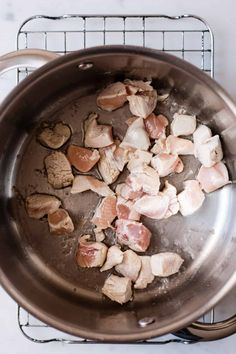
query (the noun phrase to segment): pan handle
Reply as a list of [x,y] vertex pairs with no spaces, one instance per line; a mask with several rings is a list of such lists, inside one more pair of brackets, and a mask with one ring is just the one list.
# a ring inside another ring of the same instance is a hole
[[13,52],[9,53],[0,57],[0,76],[5,72],[15,68],[20,68],[24,67],[33,68],[38,68],[43,65],[50,61],[59,57],[59,54],[52,52],[44,50],[36,49],[22,49],[24,50],[20,50]]
[[207,323],[195,322],[186,328],[175,333],[175,335],[182,338],[187,340],[200,341],[212,341],[224,338],[231,335],[236,333],[236,313],[235,315],[225,320],[219,322],[213,323]]

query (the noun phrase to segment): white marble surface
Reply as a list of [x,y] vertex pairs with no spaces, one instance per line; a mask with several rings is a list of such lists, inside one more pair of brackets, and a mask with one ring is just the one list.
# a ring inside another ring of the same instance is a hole
[[[17,29],[24,19],[35,14],[60,15],[66,13],[85,13],[89,14],[96,13],[132,14],[159,13],[174,15],[186,13],[191,13],[204,17],[209,23],[215,32],[216,56],[215,67],[216,79],[227,89],[234,99],[236,99],[236,87],[235,83],[236,75],[236,48],[235,41],[236,23],[235,0],[229,0],[222,1],[216,0],[200,0],[196,1],[178,0],[144,0],[94,0],[80,1],[76,0],[56,1],[40,0],[36,1],[22,0],[0,0],[0,55],[13,50],[16,46],[15,38]],[[1,353],[16,354],[27,354],[32,352],[36,354],[51,353],[51,354],[76,353],[86,351],[90,353],[119,353],[125,350],[128,354],[149,352],[150,353],[187,353],[191,350],[193,354],[217,353],[232,354],[236,352],[236,335],[217,342],[196,344],[190,347],[176,344],[159,347],[151,346],[147,348],[143,346],[96,345],[82,346],[71,345],[71,346],[54,343],[41,345],[29,342],[22,336],[17,326],[16,315],[17,306],[0,287],[0,320],[1,326],[0,333]],[[227,301],[229,314],[235,309],[236,299],[236,288],[228,297]],[[0,80],[0,97],[4,94],[1,90],[12,87],[7,75]],[[225,306],[222,311],[225,312]]]

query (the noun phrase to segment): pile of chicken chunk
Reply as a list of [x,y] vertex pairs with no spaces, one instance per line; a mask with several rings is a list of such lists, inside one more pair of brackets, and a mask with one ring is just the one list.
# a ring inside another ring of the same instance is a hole
[[[44,160],[48,181],[55,189],[71,186],[70,194],[76,194],[91,191],[102,197],[91,220],[94,235],[82,235],[79,239],[76,261],[79,266],[85,268],[100,267],[100,272],[109,271],[101,292],[112,300],[122,304],[131,300],[133,296],[132,286],[136,289],[144,289],[157,277],[168,277],[178,272],[184,260],[177,254],[171,251],[154,254],[150,256],[145,255],[153,236],[150,231],[140,220],[142,216],[157,220],[169,218],[179,212],[184,216],[194,213],[202,206],[206,193],[212,192],[229,183],[228,171],[224,163],[221,142],[218,135],[213,136],[209,127],[197,123],[196,116],[179,113],[175,113],[171,122],[163,115],[153,113],[159,101],[168,99],[168,95],[159,95],[149,82],[128,80],[113,83],[100,92],[97,97],[97,107],[110,113],[128,103],[132,116],[126,118],[127,130],[122,141],[116,138],[112,126],[99,124],[99,117],[97,113],[90,113],[84,124],[84,147],[70,144],[65,155],[62,151],[53,151]],[[74,232],[73,221],[57,197],[44,194],[34,194],[26,198],[26,208],[30,217],[38,219],[47,216],[50,233],[57,235],[65,235]],[[38,141],[44,146],[56,150],[63,146],[70,138],[72,130],[61,121],[53,126],[45,126],[38,136]],[[179,194],[175,187],[165,179],[164,189],[160,190],[161,178],[181,173],[185,167],[181,159],[182,155],[192,155],[200,161],[201,166],[195,179],[183,181],[183,189]],[[104,230],[111,228],[115,231],[115,243],[110,248],[106,244],[106,238]],[[115,188],[113,184],[125,169],[128,173],[123,183],[117,184]],[[100,174],[101,180],[88,174],[96,165]],[[73,173],[72,166],[77,173]]]

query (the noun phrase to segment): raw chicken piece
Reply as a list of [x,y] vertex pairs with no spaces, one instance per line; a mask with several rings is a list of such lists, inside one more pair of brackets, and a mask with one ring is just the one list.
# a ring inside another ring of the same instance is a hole
[[229,177],[227,169],[224,163],[220,162],[209,168],[207,167],[201,166],[197,176],[197,180],[199,181],[201,186],[206,193],[209,193],[214,191],[229,183]]
[[150,260],[151,259],[150,256],[139,256],[139,257],[141,261],[141,269],[138,277],[134,285],[134,288],[137,289],[145,289],[149,283],[150,284],[154,279],[154,275],[152,274]]
[[141,262],[140,258],[136,253],[131,250],[128,250],[123,253],[123,258],[122,262],[115,267],[115,270],[122,275],[126,277],[135,282],[138,277],[141,266]]
[[101,242],[99,242],[89,241],[90,237],[90,235],[85,235],[80,237],[78,250],[76,256],[78,265],[81,267],[99,267],[103,266],[104,263],[106,258],[107,252],[107,246]]
[[108,249],[106,262],[105,262],[103,266],[100,270],[102,272],[110,269],[119,264],[123,261],[123,253],[117,245],[113,245]]
[[148,194],[153,195],[157,195],[158,191],[159,193],[160,181],[159,176],[157,172],[151,167],[146,165],[147,164],[142,164],[132,169],[131,174],[127,177],[126,182],[131,188],[134,191],[141,191]]
[[151,90],[153,91],[147,91],[139,93],[135,95],[131,95],[127,97],[127,98],[129,102],[129,107],[132,114],[139,117],[146,118],[153,112],[156,106],[157,102],[157,94],[156,90]]
[[210,128],[205,125],[199,125],[198,127],[193,134],[193,139],[195,146],[196,146],[203,143],[207,140],[212,137],[212,133]]
[[153,275],[161,277],[167,277],[174,274],[178,272],[181,266],[184,261],[178,254],[170,252],[164,252],[162,253],[156,254],[151,256],[151,267]]
[[159,194],[166,196],[168,196],[169,200],[168,209],[164,217],[165,218],[167,218],[178,213],[179,209],[179,203],[177,197],[177,192],[176,188],[167,181],[165,181],[165,186],[161,193]]
[[193,134],[196,128],[196,116],[192,115],[187,115],[183,114],[175,113],[173,117],[173,121],[171,123],[171,133],[175,136],[188,135]]
[[116,162],[116,165],[119,171],[122,172],[126,164],[128,163],[129,159],[129,149],[125,149],[119,146],[120,142],[116,142],[117,147],[116,148],[113,155]]
[[132,220],[139,221],[140,217],[140,214],[135,211],[134,206],[134,202],[130,200],[127,200],[120,196],[118,196],[117,199],[116,209],[117,213],[117,217],[120,219],[127,219]]
[[116,221],[116,234],[118,242],[122,245],[126,245],[133,250],[139,252],[145,252],[147,249],[150,243],[151,236],[151,232],[141,223],[133,221],[121,219],[120,219]]
[[69,126],[61,122],[52,125],[50,124],[44,125],[44,127],[39,134],[37,138],[41,144],[45,146],[53,149],[57,149],[64,145],[69,139],[71,135],[71,130]]
[[107,125],[98,125],[97,122],[98,115],[95,113],[91,113],[87,119],[86,120],[84,125],[85,129],[85,141],[84,139],[85,146],[95,148],[100,148],[105,147],[110,145],[114,142],[113,140],[112,131],[112,127]]
[[92,176],[81,175],[77,175],[74,179],[72,187],[70,193],[73,194],[79,193],[90,190],[100,195],[105,197],[114,195],[114,192],[109,188],[105,182],[101,181],[96,178]]
[[110,275],[106,280],[102,289],[102,293],[112,300],[117,302],[121,304],[123,304],[131,300],[132,297],[131,280],[127,278],[123,277],[119,277],[114,275]]
[[124,83],[126,86],[127,91],[129,95],[134,95],[138,92],[140,92],[153,91],[153,87],[149,84],[151,84],[151,81],[147,81],[145,82],[141,80],[132,80],[126,79],[125,78]]
[[167,141],[166,137],[162,137],[157,140],[155,140],[155,143],[150,151],[155,154],[157,155],[162,154],[169,154],[170,152],[170,147],[168,143],[167,145]]
[[116,150],[116,146],[117,145],[113,144],[112,145],[99,150],[100,154],[100,159],[98,163],[98,168],[101,175],[103,179],[106,184],[110,184],[114,182],[118,177],[120,173],[120,172],[117,166],[117,163],[114,157],[114,151]]
[[196,145],[195,150],[195,154],[196,156],[202,164],[203,166],[207,167],[211,167],[216,163],[222,160],[223,156],[223,153],[219,135],[215,135],[204,142],[202,144]]
[[97,242],[101,242],[105,239],[105,235],[103,231],[99,229],[95,228],[94,227],[94,231],[93,229],[95,236],[95,238]]
[[120,147],[128,149],[133,149],[148,150],[148,149],[150,145],[150,141],[147,133],[144,126],[143,118],[138,118],[129,126],[127,130],[124,138],[121,144],[120,143]]
[[194,180],[189,180],[184,182],[184,190],[180,193],[177,196],[180,208],[180,211],[183,216],[186,216],[191,214],[198,210],[202,205],[204,201],[205,197],[205,196],[201,189],[198,181]]
[[162,94],[157,94],[157,102],[163,102],[164,101],[169,97],[170,93],[164,93]]
[[117,82],[111,84],[101,91],[97,98],[97,105],[102,109],[110,112],[119,108],[123,106],[127,100],[127,94],[126,87],[123,83],[119,82]]
[[174,172],[179,173],[183,171],[183,164],[181,160],[178,156],[179,155],[168,154],[162,153],[153,157],[151,161],[151,165],[158,173],[160,177],[164,177]]
[[70,145],[67,151],[67,157],[71,164],[73,166],[78,170],[81,172],[87,172],[91,170],[98,161],[100,157],[99,153],[96,149],[92,150],[87,148],[80,147],[75,145]]
[[49,195],[45,194],[34,194],[26,198],[26,209],[28,213],[28,215],[32,218],[39,219],[43,217],[48,214],[53,213],[57,210],[58,210],[61,204],[60,200],[54,196]]
[[55,212],[48,215],[48,220],[49,228],[51,233],[57,235],[64,235],[72,233],[74,230],[74,226],[71,218],[68,213],[65,209],[60,208],[56,211]]
[[156,115],[153,113],[151,113],[144,121],[145,128],[148,133],[149,137],[153,139],[156,139],[165,134],[165,130],[166,126],[168,126],[169,123],[167,118],[163,115],[162,114]]
[[139,198],[143,195],[143,192],[141,191],[134,191],[130,186],[125,183],[120,183],[122,184],[118,184],[116,188],[116,193],[117,195],[122,197],[127,200],[133,200]]
[[53,188],[58,189],[71,185],[74,179],[72,172],[71,166],[68,160],[65,155],[61,152],[54,152],[49,155],[44,160],[47,173],[48,181],[53,187]]
[[110,196],[103,198],[101,202],[96,209],[95,213],[91,221],[98,229],[105,229],[111,226],[111,224],[117,215],[116,210],[116,197],[114,196]]
[[185,155],[193,155],[194,153],[194,144],[189,140],[181,138],[171,135],[169,135],[166,140],[166,145],[168,146],[170,154]]
[[152,153],[148,152],[149,151],[136,150],[135,151],[130,153],[129,156],[130,159],[128,164],[127,167],[129,171],[139,168],[139,166],[143,164],[144,163],[148,165],[151,161],[152,157]]
[[152,196],[144,195],[144,196],[137,200],[134,204],[134,209],[139,213],[153,219],[163,219],[165,216],[168,210],[169,202],[169,197],[165,195],[160,195]]

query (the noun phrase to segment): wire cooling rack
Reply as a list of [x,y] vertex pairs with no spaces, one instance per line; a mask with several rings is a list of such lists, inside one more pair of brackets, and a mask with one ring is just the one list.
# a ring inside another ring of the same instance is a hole
[[[28,18],[21,26],[17,34],[17,49],[36,48],[49,50],[62,55],[80,49],[98,45],[115,44],[122,44],[137,45],[149,47],[173,54],[192,63],[212,77],[214,76],[214,40],[212,31],[204,20],[194,15],[171,16],[161,15],[147,15],[143,16],[135,15],[78,15],[74,14],[54,17],[39,15]],[[73,344],[98,343],[98,342],[72,336],[66,334],[48,326],[36,319],[22,308],[18,306],[18,324],[25,337],[36,343],[61,342]],[[196,343],[197,339],[186,339],[178,338],[174,335],[171,334],[146,341],[139,342],[134,344],[159,344],[178,343],[189,344]],[[31,72],[28,68],[17,70],[17,83]],[[204,323],[214,323],[214,309],[200,320]]]

